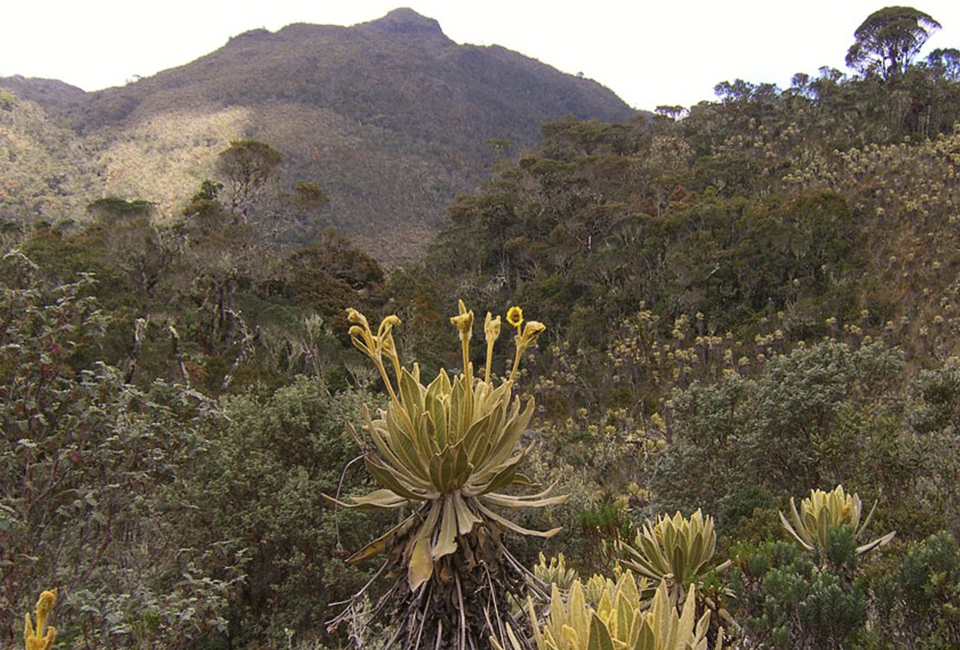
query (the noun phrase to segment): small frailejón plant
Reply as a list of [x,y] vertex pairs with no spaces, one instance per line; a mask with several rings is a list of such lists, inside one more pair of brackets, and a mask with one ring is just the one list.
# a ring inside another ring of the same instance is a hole
[[[854,532],[854,539],[859,540],[872,518],[877,504],[875,503],[865,520],[861,524],[862,504],[858,494],[846,494],[841,484],[828,494],[821,490],[811,490],[809,497],[803,498],[799,511],[791,497],[790,521],[781,511],[779,515],[783,528],[799,545],[809,552],[827,548],[829,528],[841,526],[851,526]],[[857,547],[857,554],[864,554],[892,540],[897,533],[894,531]]]
[[573,584],[579,577],[578,572],[573,567],[567,567],[564,554],[562,553],[555,557],[551,557],[548,563],[546,558],[542,552],[539,555],[539,561],[533,568],[533,572],[536,578],[546,585],[556,585],[564,592],[569,591]]
[[[496,385],[491,376],[492,350],[501,330],[500,318],[487,315],[484,327],[487,351],[484,377],[475,379],[469,353],[474,317],[461,301],[458,315],[450,319],[460,332],[463,372],[451,378],[443,369],[427,387],[421,383],[419,367],[405,368],[401,364],[392,333],[400,319],[388,315],[374,333],[363,314],[351,309],[348,313],[352,343],[372,359],[390,395],[389,403],[375,420],[366,408],[362,411],[371,446],[348,425],[350,433],[363,451],[366,469],[382,488],[339,506],[411,511],[401,522],[348,559],[355,562],[385,552],[388,557],[381,572],[391,566],[397,574],[395,582],[373,608],[372,616],[386,609],[392,632],[385,648],[399,639],[404,648],[485,649],[491,636],[503,641],[505,625],[510,621],[509,602],[524,593],[528,572],[507,550],[500,539],[503,529],[526,535],[551,536],[560,529],[541,532],[525,529],[498,513],[495,508],[536,508],[561,503],[567,496],[549,497],[549,490],[526,496],[507,495],[499,491],[512,486],[531,489],[531,482],[517,470],[533,445],[521,447],[520,440],[534,413],[533,398],[522,405],[520,398],[511,396],[520,358],[545,328],[535,321],[524,323],[518,309],[511,310],[507,320],[516,327],[516,354],[510,376]],[[352,616],[351,607],[331,622],[332,627]]]
[[[695,587],[691,587],[693,597],[687,598],[680,613],[665,581],[654,591],[652,600],[647,601],[640,595],[652,589],[645,577],[638,584],[630,571],[623,571],[616,582],[595,575],[586,586],[576,579],[565,599],[554,584],[549,613],[542,625],[538,624],[532,600],[527,602],[530,617],[533,622],[533,641],[538,650],[708,650],[709,610],[697,620]],[[525,641],[508,627],[509,646],[493,639],[493,646],[498,650],[523,650]],[[722,650],[723,633],[721,629],[712,650]]]
[[36,629],[32,623],[30,614],[25,614],[24,638],[26,650],[50,650],[56,637],[56,629],[52,626],[46,627],[46,621],[55,604],[57,593],[57,588],[49,591],[42,592],[36,604]]
[[[694,585],[708,572],[714,568],[710,562],[715,552],[716,536],[712,516],[704,517],[699,509],[688,519],[678,512],[672,517],[661,515],[655,523],[649,519],[638,533],[632,545],[622,544],[628,558],[621,561],[626,567],[655,582],[668,585],[673,598],[682,602],[686,595],[686,585]],[[729,559],[715,568],[719,573],[731,565]]]

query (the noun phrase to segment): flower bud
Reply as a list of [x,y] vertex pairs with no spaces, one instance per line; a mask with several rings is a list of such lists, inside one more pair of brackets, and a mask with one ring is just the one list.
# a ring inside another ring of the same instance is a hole
[[491,313],[487,312],[484,325],[485,339],[488,343],[488,344],[496,341],[500,334],[501,328],[501,320],[500,316],[493,318]]

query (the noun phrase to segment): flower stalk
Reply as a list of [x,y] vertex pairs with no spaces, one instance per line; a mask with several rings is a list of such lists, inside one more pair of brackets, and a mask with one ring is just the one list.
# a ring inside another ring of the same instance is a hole
[[491,313],[487,312],[484,325],[485,339],[487,345],[485,369],[484,381],[487,385],[491,385],[491,370],[494,344],[499,337],[501,329],[501,321],[500,316],[493,318]]
[[391,361],[398,381],[401,375],[401,368],[398,355],[392,334],[392,329],[401,322],[397,316],[393,315],[387,317],[382,320],[376,336],[372,331],[366,317],[355,309],[349,308],[347,312],[348,320],[353,324],[349,330],[352,344],[370,357],[379,372],[392,400],[400,405],[400,401],[384,366],[383,357],[386,356]]
[[514,383],[519,367],[520,359],[526,351],[546,328],[543,324],[537,321],[528,321],[523,325],[522,312],[516,325],[518,334],[515,336],[516,352],[514,362],[508,380],[510,383]]
[[42,592],[36,604],[36,628],[33,627],[30,614],[25,614],[25,620],[24,637],[26,650],[50,650],[55,639],[56,631],[53,626],[47,627],[45,633],[46,621],[55,604],[57,595],[57,588],[49,591]]

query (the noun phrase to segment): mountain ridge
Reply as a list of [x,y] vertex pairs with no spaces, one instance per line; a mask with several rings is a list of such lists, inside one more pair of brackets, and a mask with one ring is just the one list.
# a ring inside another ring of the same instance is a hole
[[[80,95],[64,91],[59,101],[49,101],[27,81],[18,90],[0,78],[0,86],[43,105],[52,121],[96,142],[105,181],[102,194],[156,202],[168,216],[214,171],[215,155],[236,139],[261,139],[285,155],[280,184],[309,180],[326,188],[332,201],[318,226],[336,226],[386,262],[412,257],[443,221],[445,210],[457,194],[478,186],[502,152],[487,142],[511,143],[510,156],[538,143],[542,124],[568,116],[614,122],[627,120],[635,112],[608,89],[590,80],[567,75],[541,62],[498,46],[461,45],[447,38],[437,21],[408,9],[397,9],[378,19],[349,27],[295,23],[272,32],[260,28],[239,34],[218,49],[191,62],[118,87]],[[152,169],[159,174],[183,159],[189,172],[152,179],[132,168]],[[195,139],[196,146],[177,137],[180,129]],[[415,244],[396,246],[397,237]]]
[[23,99],[48,107],[81,102],[88,93],[82,89],[60,80],[13,75],[9,77],[0,77],[0,87],[16,94]]

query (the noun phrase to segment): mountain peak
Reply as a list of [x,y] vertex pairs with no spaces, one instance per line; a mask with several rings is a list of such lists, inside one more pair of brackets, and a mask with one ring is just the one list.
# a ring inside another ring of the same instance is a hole
[[[116,154],[98,186],[83,180],[94,198],[112,193],[157,202],[166,214],[176,214],[178,202],[214,173],[216,155],[235,139],[252,138],[265,142],[285,156],[280,182],[286,186],[321,178],[332,205],[318,223],[336,226],[382,260],[396,262],[412,259],[445,221],[446,205],[458,194],[481,184],[499,155],[487,142],[494,138],[514,143],[511,152],[519,152],[539,142],[542,123],[571,115],[608,121],[625,121],[633,111],[609,90],[560,72],[540,62],[502,48],[459,45],[444,35],[437,21],[400,8],[374,21],[351,26],[291,24],[273,33],[263,29],[246,32],[203,58],[131,84],[95,93],[56,112],[79,133],[108,138],[118,153],[130,137],[137,143],[129,154]],[[200,162],[176,172],[176,181],[165,170],[167,150]],[[170,150],[154,145],[154,137],[175,139]],[[50,188],[38,181],[37,197],[47,197]]]
[[9,90],[22,99],[34,102],[43,106],[63,106],[80,102],[84,100],[87,93],[79,88],[58,80],[38,78],[26,78],[21,75],[14,75],[10,77],[0,77],[0,89]]
[[412,9],[408,8],[399,8],[389,12],[382,18],[363,24],[367,27],[395,34],[419,36],[435,35],[446,38],[438,21],[421,15]]

